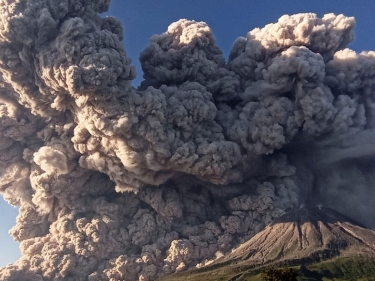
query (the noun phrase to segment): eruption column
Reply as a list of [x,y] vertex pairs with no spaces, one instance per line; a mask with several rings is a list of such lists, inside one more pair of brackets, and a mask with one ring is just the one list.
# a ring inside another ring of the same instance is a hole
[[154,280],[158,277],[195,266],[199,267],[251,237],[290,207],[296,206],[317,190],[320,201],[351,212],[346,214],[374,227],[373,215],[374,177],[371,163],[374,117],[373,86],[374,52],[357,53],[345,48],[354,38],[354,18],[329,14],[320,19],[314,14],[301,14],[281,17],[278,22],[252,31],[235,42],[228,61],[224,59],[210,28],[203,22],[181,20],[170,25],[165,33],[153,36],[140,57],[145,79],[137,90],[129,84],[136,74],[123,46],[121,24],[114,18],[102,18],[98,15],[108,9],[109,0],[85,1],[17,0],[1,1],[0,48],[0,172],[0,192],[9,203],[20,207],[17,223],[9,232],[21,245],[22,257],[14,264],[0,269],[0,280]]

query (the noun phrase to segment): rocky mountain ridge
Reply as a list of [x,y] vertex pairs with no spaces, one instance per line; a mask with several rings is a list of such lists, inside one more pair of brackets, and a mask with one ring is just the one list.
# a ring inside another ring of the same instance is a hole
[[330,208],[318,207],[311,208],[303,207],[304,208],[293,209],[282,216],[246,242],[217,262],[240,259],[248,264],[263,265],[275,262],[290,261],[298,260],[305,261],[318,261],[323,260],[337,256],[365,255],[369,254],[372,255],[375,251],[375,231],[366,228],[362,225]]
[[[313,207],[303,207],[290,210],[247,241],[206,267],[188,272],[175,275],[172,279],[161,279],[165,280],[202,280],[204,274],[215,276],[221,280],[239,280],[253,280],[240,278],[237,276],[245,276],[244,272],[252,272],[259,273],[262,268],[270,266],[282,267],[289,266],[311,265],[330,260],[373,260],[375,256],[375,230],[371,230],[351,219],[332,209],[319,206]],[[194,275],[199,275],[199,279],[194,279]]]

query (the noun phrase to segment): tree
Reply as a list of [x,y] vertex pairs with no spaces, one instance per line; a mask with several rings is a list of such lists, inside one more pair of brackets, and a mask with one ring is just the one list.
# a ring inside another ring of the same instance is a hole
[[262,272],[262,277],[263,281],[297,281],[297,276],[298,278],[299,274],[298,270],[291,268],[278,269],[270,268],[272,269],[267,269]]

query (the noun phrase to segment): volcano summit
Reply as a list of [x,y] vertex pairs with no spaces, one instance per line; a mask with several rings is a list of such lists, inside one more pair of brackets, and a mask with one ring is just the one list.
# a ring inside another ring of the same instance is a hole
[[[319,265],[333,263],[344,268],[353,261],[359,267],[355,270],[356,278],[367,277],[374,277],[375,267],[375,231],[368,229],[351,219],[331,209],[322,207],[304,207],[291,210],[276,220],[249,240],[208,266],[200,270],[192,271],[168,277],[163,280],[252,280],[251,276],[256,274],[263,268],[271,267],[303,266],[302,277],[310,277],[314,274],[305,267],[315,268]],[[323,273],[314,272],[315,276],[326,277],[335,277],[336,271],[328,272]],[[364,268],[372,263],[372,269]],[[364,261],[362,265],[358,265],[360,260]]]

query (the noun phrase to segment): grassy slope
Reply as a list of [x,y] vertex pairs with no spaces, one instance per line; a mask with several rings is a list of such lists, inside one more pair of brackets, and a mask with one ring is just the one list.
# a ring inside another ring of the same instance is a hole
[[[299,280],[302,281],[311,281],[315,280],[328,281],[375,281],[375,259],[363,258],[357,257],[359,258],[337,258],[317,263],[306,265],[306,268],[301,270],[300,266],[294,266],[294,268],[299,269],[301,273]],[[207,269],[203,269],[167,276],[159,280],[161,281],[260,281],[262,280],[259,268],[255,270],[245,266],[237,267],[228,263],[218,267],[208,267]]]

